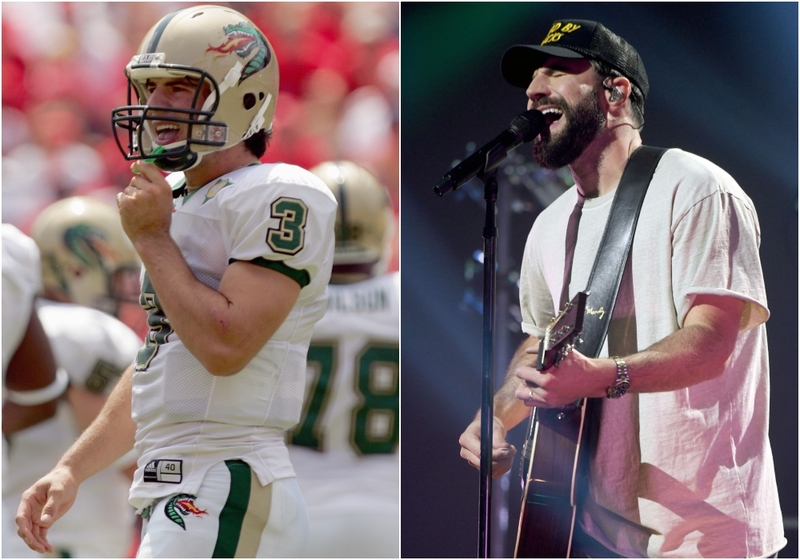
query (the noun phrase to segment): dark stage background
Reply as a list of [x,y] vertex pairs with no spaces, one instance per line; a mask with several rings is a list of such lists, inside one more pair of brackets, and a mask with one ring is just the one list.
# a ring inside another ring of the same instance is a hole
[[[480,254],[484,211],[480,181],[439,199],[431,189],[452,164],[466,155],[470,141],[481,145],[500,133],[525,106],[524,92],[505,83],[498,68],[504,49],[516,43],[538,43],[554,19],[571,18],[599,20],[633,44],[643,57],[651,85],[643,137],[646,144],[685,149],[710,159],[731,173],[755,202],[762,228],[761,254],[772,316],[768,323],[772,380],[771,436],[789,545],[780,555],[797,557],[798,246],[797,213],[798,141],[798,11],[796,3],[401,3],[401,83],[402,415],[402,557],[475,557],[478,553],[479,474],[460,459],[457,439],[480,406],[482,339]],[[512,153],[511,166],[501,171],[496,363],[498,379],[520,339],[515,281],[525,237],[535,214],[558,192],[559,176],[541,174],[527,185],[517,175],[531,158],[525,145]],[[493,556],[510,556],[519,513],[517,469],[494,483]],[[514,440],[518,446],[522,435],[518,427]]]

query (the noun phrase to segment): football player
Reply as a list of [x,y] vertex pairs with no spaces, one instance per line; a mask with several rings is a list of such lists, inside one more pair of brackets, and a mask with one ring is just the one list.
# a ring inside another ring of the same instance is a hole
[[[68,380],[65,372],[57,372],[53,354],[35,308],[35,300],[42,283],[38,249],[35,242],[11,224],[2,224],[2,310],[3,410],[2,429],[5,436],[34,425],[53,416],[56,411],[56,400],[66,389]],[[5,470],[6,439],[3,443],[3,466]]]
[[[229,7],[204,5],[184,7],[162,18],[147,34],[125,71],[130,83],[129,104],[111,112],[124,158],[132,160],[132,180],[117,197],[123,226],[144,264],[141,300],[148,313],[149,332],[133,366],[122,377],[100,415],[51,472],[24,493],[16,516],[20,535],[35,551],[53,552],[45,532],[68,507],[82,481],[135,446],[141,454],[128,500],[144,518],[138,557],[301,556],[308,532],[306,512],[282,433],[297,424],[301,412],[307,352],[314,324],[325,312],[333,254],[336,199],[322,182],[307,170],[284,164],[260,164],[267,146],[278,94],[278,60],[266,37],[247,17]],[[183,173],[166,181],[162,171]]]
[[336,242],[327,313],[315,327],[308,358],[308,377],[303,419],[291,435],[290,453],[307,506],[310,526],[308,555],[312,557],[399,557],[399,468],[397,451],[399,430],[399,273],[386,273],[394,227],[394,218],[387,190],[370,171],[352,162],[324,162],[311,170],[328,185],[339,203],[335,224]]
[[[39,557],[16,536],[15,512],[23,492],[49,470],[96,416],[122,372],[131,364],[142,342],[133,330],[114,317],[120,302],[131,298],[124,287],[137,284],[141,266],[138,256],[123,231],[117,209],[101,201],[87,197],[73,197],[58,201],[44,209],[32,224],[31,235],[40,250],[43,291],[37,303],[37,312],[54,353],[57,365],[68,375],[69,385],[64,398],[59,400],[56,415],[46,421],[8,436],[7,470],[3,478],[3,557]],[[60,557],[123,557],[127,551],[132,535],[134,512],[127,502],[131,471],[127,476],[120,469],[135,464],[135,456],[128,455],[113,468],[103,470],[86,481],[72,508],[47,535]]]

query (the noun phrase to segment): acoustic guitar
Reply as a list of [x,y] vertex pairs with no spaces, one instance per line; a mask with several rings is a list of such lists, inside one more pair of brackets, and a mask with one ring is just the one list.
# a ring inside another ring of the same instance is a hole
[[[516,558],[569,558],[575,519],[582,457],[581,448],[585,434],[586,398],[562,408],[533,408],[521,460],[521,471],[527,465],[527,472],[523,472],[523,496],[515,552]],[[548,327],[540,343],[537,370],[545,370],[558,365],[578,341],[581,333],[587,294],[581,291],[564,308]]]

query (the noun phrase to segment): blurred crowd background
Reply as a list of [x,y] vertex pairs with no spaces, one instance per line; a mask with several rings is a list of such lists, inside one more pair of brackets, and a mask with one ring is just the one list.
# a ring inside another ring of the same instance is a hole
[[[209,2],[132,2],[3,2],[2,7],[2,219],[26,232],[39,211],[59,198],[78,195],[95,196],[115,204],[115,196],[130,180],[129,162],[125,162],[114,140],[110,117],[112,109],[127,103],[127,82],[123,71],[147,31],[163,16],[184,6]],[[394,2],[317,3],[295,2],[259,3],[219,3],[240,11],[256,23],[269,39],[276,53],[280,69],[280,87],[272,140],[263,161],[292,163],[308,169],[321,162],[336,159],[348,159],[370,169],[388,188],[398,213],[399,8]],[[390,270],[398,270],[397,233]]]

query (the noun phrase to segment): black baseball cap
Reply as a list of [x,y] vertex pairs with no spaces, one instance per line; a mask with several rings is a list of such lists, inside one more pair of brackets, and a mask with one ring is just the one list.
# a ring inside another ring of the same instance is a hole
[[505,52],[501,64],[502,73],[507,82],[515,86],[526,88],[530,84],[534,70],[540,67],[548,57],[577,58],[598,59],[610,65],[635,84],[646,99],[649,89],[649,84],[644,65],[637,51],[627,42],[600,23],[594,21],[565,19],[554,22],[540,45],[517,45],[510,48]]

